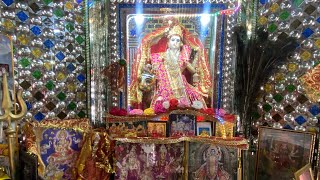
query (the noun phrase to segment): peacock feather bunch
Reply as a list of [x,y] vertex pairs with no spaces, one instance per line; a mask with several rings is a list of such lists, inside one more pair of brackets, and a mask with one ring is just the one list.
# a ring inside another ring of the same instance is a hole
[[256,30],[256,36],[250,39],[247,38],[247,30],[243,27],[236,27],[235,32],[237,55],[235,89],[235,103],[236,113],[238,113],[244,130],[245,136],[248,137],[253,119],[252,115],[257,109],[257,99],[261,94],[261,88],[271,75],[277,70],[279,66],[285,64],[289,61],[293,51],[298,47],[295,39],[287,36],[278,36],[278,40],[274,41],[268,39],[268,32],[262,28]]

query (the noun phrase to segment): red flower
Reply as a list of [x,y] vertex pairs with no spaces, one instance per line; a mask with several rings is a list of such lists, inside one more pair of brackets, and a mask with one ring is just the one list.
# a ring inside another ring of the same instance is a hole
[[228,122],[232,122],[233,123],[235,119],[235,116],[230,114],[225,114],[227,115],[224,115],[223,119]]
[[172,99],[169,101],[170,105],[169,109],[172,110],[177,109],[177,107],[179,103],[180,102],[176,99]]
[[204,117],[202,116],[197,116],[197,122],[202,121],[204,121]]
[[120,109],[116,107],[112,107],[114,108],[111,108],[109,112],[111,115],[120,116],[126,116],[127,114],[127,113],[126,109]]
[[119,110],[118,115],[121,116],[126,116],[127,114],[127,110],[122,108],[122,109]]
[[210,115],[214,115],[215,114],[215,110],[212,108],[208,108],[204,110],[204,113]]
[[120,109],[116,107],[112,107],[109,111],[110,114],[113,115],[118,115],[118,113],[120,110]]

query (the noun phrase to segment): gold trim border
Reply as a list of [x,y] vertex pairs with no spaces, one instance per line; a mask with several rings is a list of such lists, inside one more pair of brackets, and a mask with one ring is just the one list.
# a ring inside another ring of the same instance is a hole
[[81,132],[88,132],[92,129],[88,118],[79,118],[81,119],[76,119],[58,120],[55,119],[51,120],[44,120],[40,122],[34,121],[30,122],[31,126],[34,128],[51,128],[66,129],[70,129]]
[[136,143],[157,144],[170,144],[184,142],[195,142],[211,144],[218,145],[222,145],[224,146],[237,148],[243,150],[248,150],[249,145],[248,144],[247,140],[243,138],[234,138],[226,139],[214,137],[207,137],[209,138],[203,137],[189,137],[169,138],[156,138],[142,137],[138,137],[136,138],[113,138],[112,140],[118,141],[122,143]]

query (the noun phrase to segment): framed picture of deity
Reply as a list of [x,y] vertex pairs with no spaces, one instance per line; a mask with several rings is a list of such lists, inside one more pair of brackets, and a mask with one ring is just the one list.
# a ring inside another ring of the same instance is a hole
[[[110,3],[110,7],[109,30],[109,65],[120,60],[127,70],[120,75],[116,73],[110,76],[110,86],[107,100],[109,105],[125,108],[129,111],[136,109],[144,110],[148,108],[154,109],[158,113],[164,113],[167,109],[163,107],[163,102],[175,99],[185,108],[192,107],[199,104],[204,108],[222,108],[222,100],[227,93],[222,93],[222,87],[226,85],[227,89],[231,88],[230,84],[223,81],[225,75],[230,74],[233,68],[223,68],[224,64],[232,62],[230,58],[226,58],[225,54],[231,57],[234,52],[230,49],[233,39],[225,34],[229,33],[234,23],[229,23],[228,19],[235,21],[233,13],[237,12],[240,4],[235,1],[224,3],[194,3],[190,1],[183,3],[155,2],[117,1]],[[230,93],[227,98],[232,97]]]
[[213,122],[198,122],[196,123],[197,129],[197,136],[208,137],[213,136],[213,132],[215,132],[213,128]]
[[256,165],[255,179],[294,179],[296,172],[307,164],[311,163],[313,155],[313,151],[315,140],[315,134],[313,133],[292,131],[291,130],[277,129],[266,127],[259,127],[258,149]]
[[152,121],[153,122],[148,122],[147,126],[148,132],[148,137],[166,137],[167,133],[167,124],[166,122],[162,122]]
[[196,119],[194,115],[178,114],[170,114],[169,118],[170,126],[170,136],[174,137],[189,136],[195,136],[196,130]]
[[147,125],[146,121],[136,121],[134,122],[110,122],[108,127],[107,129],[111,137],[146,137],[147,135]]
[[[14,73],[13,50],[12,37],[7,35],[1,34],[0,35],[0,68],[1,80],[5,71],[7,78],[9,92],[14,99],[16,97],[12,95],[15,94],[14,81]],[[0,95],[0,102],[2,102],[2,92]],[[0,88],[2,91],[2,83],[0,84],[1,88]]]
[[236,148],[227,147],[222,145],[205,144],[205,143],[192,142],[189,144],[188,167],[188,179],[191,180],[198,179],[207,180],[220,180],[218,179],[232,180],[237,178],[238,158],[238,149]]
[[183,172],[184,150],[184,143],[182,142],[170,144],[160,144],[136,143],[132,143],[117,141],[115,147],[116,151],[115,162],[115,173],[114,180],[134,180],[132,179],[140,180],[154,180],[158,179],[175,180],[183,179]]
[[308,164],[306,165],[302,168],[300,169],[296,172],[295,172],[294,176],[295,174],[295,180],[314,180],[314,175],[312,169],[311,164]]

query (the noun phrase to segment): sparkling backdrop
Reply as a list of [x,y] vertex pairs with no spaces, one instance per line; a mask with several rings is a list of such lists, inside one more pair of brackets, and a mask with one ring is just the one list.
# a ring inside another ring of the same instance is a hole
[[270,77],[268,82],[262,88],[265,94],[261,100],[258,107],[260,111],[255,113],[255,118],[258,119],[258,123],[275,127],[288,129],[314,131],[320,116],[320,108],[319,103],[310,101],[305,93],[304,89],[299,80],[299,77],[306,73],[307,70],[312,69],[315,65],[319,63],[320,51],[319,41],[320,39],[320,14],[319,1],[315,0],[294,0],[290,1],[286,0],[282,1],[272,0],[273,1],[259,0],[257,16],[257,25],[266,29],[269,33],[269,40],[275,40],[279,38],[284,38],[289,36],[297,38],[300,45],[291,56],[288,63],[281,66],[277,72]]
[[62,119],[80,117],[86,117],[86,80],[85,57],[84,51],[85,47],[84,14],[84,0],[69,1],[47,0],[26,1],[8,0],[0,0],[0,4],[1,12],[0,16],[1,22],[0,31],[13,37],[16,87],[24,90],[23,96],[28,108],[28,112],[25,118],[39,121],[46,119],[51,119],[55,118]]
[[[224,18],[225,24],[224,38],[223,45],[223,49],[222,60],[223,61],[219,62],[222,68],[218,70],[218,75],[221,74],[222,83],[218,86],[221,88],[221,94],[219,94],[220,99],[219,107],[225,109],[229,113],[233,113],[234,109],[233,104],[234,86],[233,82],[234,78],[234,66],[233,62],[235,58],[235,53],[234,49],[232,45],[234,43],[232,38],[233,32],[233,28],[237,21],[237,13],[229,15],[217,16],[220,18]],[[119,32],[117,29],[117,3],[126,3],[131,4],[138,2],[138,3],[151,4],[204,4],[209,3],[224,4],[229,9],[235,8],[239,5],[238,1],[232,0],[221,1],[217,0],[169,0],[146,0],[142,1],[130,0],[111,0],[110,3],[109,10],[108,45],[109,49],[108,50],[108,63],[115,62],[119,60],[119,50],[117,36],[118,38]],[[117,92],[111,92],[107,91],[107,97],[108,101],[107,104],[114,107],[118,106],[118,96],[119,96]],[[135,33],[134,31],[129,33]],[[121,34],[124,35],[123,31]]]

